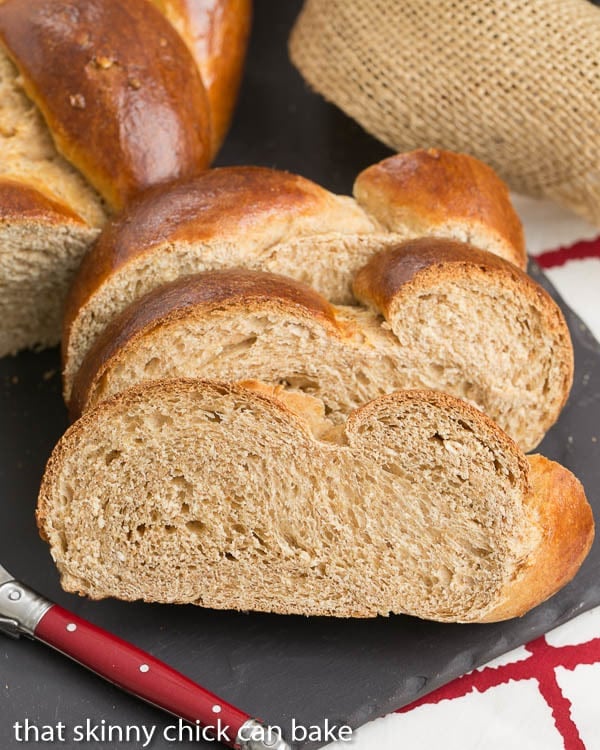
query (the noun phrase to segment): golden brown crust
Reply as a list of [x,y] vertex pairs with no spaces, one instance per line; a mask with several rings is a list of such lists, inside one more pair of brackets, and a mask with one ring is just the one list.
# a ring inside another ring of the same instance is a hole
[[108,326],[85,357],[74,381],[69,408],[71,418],[76,419],[84,410],[90,394],[109,366],[121,357],[125,348],[157,327],[162,327],[191,314],[205,315],[215,308],[241,308],[250,313],[254,309],[293,310],[294,314],[317,320],[334,335],[339,334],[333,307],[320,295],[309,287],[292,279],[271,273],[241,269],[204,272],[183,278],[157,288],[131,305]]
[[492,273],[500,273],[506,277],[519,281],[554,305],[553,301],[545,291],[523,271],[511,263],[494,254],[454,240],[434,237],[423,237],[402,242],[373,256],[365,266],[356,274],[353,285],[354,293],[359,300],[375,307],[387,317],[395,298],[403,287],[415,281],[420,274],[429,271],[462,267],[479,268]]
[[468,155],[431,148],[394,155],[368,168],[359,174],[355,182],[354,194],[360,204],[390,230],[395,230],[406,221],[417,230],[425,230],[430,234],[439,226],[457,223],[469,226],[480,224],[503,245],[510,260],[521,268],[527,267],[523,230],[519,219],[512,206],[506,185],[489,166]]
[[491,622],[521,616],[550,597],[575,576],[591,547],[594,537],[594,518],[581,484],[572,473],[562,466],[539,455],[529,455],[531,491],[526,499],[532,522],[539,526],[541,534],[539,544],[512,582],[507,586],[500,604],[485,616],[482,621]]
[[20,180],[15,180],[2,177],[0,181],[0,222],[16,222],[20,223],[32,221],[50,224],[78,224],[86,226],[86,222],[68,206],[46,195],[34,187]]
[[208,164],[210,156],[209,122],[205,91],[196,65],[183,40],[162,15],[146,0],[27,0],[6,0],[0,7],[0,38],[23,76],[26,91],[42,112],[59,151],[77,167],[113,208],[120,208],[134,195],[150,185],[196,174]]
[[207,94],[211,115],[212,155],[216,154],[228,130],[239,90],[251,24],[252,10],[252,0],[156,0],[152,0],[182,36],[193,54],[200,71]]
[[159,188],[149,191],[105,227],[99,239],[84,259],[72,287],[66,303],[63,333],[63,355],[67,348],[71,326],[79,311],[106,281],[110,277],[132,260],[144,255],[163,243],[208,241],[217,238],[231,238],[258,228],[267,232],[270,224],[282,216],[313,215],[317,217],[330,206],[335,197],[320,186],[297,175],[261,167],[225,167],[206,171],[193,180],[176,183],[166,190]]

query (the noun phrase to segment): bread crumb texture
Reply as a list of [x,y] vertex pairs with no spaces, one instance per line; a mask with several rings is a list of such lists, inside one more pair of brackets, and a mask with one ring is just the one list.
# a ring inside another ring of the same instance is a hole
[[[478,621],[506,601],[506,590],[530,567],[543,536],[543,527],[527,500],[530,491],[528,462],[514,443],[489,419],[461,401],[435,392],[407,391],[381,397],[354,411],[345,424],[329,433],[309,402],[310,419],[304,419],[302,403],[295,402],[293,411],[266,389],[198,380],[170,380],[130,390],[98,406],[73,425],[58,444],[47,467],[40,494],[38,516],[41,532],[49,541],[65,588],[96,598],[112,596],[128,600],[192,603],[207,607],[303,614],[368,617],[393,612],[446,621]],[[502,617],[513,616],[532,603],[520,603],[518,612],[502,610]],[[541,597],[551,593],[542,585]]]

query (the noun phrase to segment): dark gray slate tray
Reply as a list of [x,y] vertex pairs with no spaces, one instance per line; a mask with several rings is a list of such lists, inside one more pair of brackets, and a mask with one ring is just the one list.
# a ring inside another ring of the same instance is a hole
[[[207,611],[192,607],[157,606],[109,601],[95,603],[62,593],[46,547],[37,536],[33,515],[39,481],[48,455],[67,423],[60,395],[57,351],[0,359],[0,560],[17,576],[68,608],[146,649],[248,711],[289,728],[293,716],[300,724],[323,724],[324,718],[357,726],[405,704],[449,680],[600,603],[600,544],[596,544],[577,578],[557,596],[519,621],[483,626],[440,625],[399,616],[371,621],[349,621]],[[300,172],[337,191],[348,192],[357,171],[389,153],[344,116],[308,91],[287,60],[285,38],[300,3],[259,0],[249,66],[235,125],[219,163],[261,163]],[[27,717],[38,724],[66,723],[68,729],[89,719],[94,723],[159,725],[157,735],[172,719],[126,695],[37,643],[0,638],[0,748],[22,747],[13,737],[12,724]],[[600,348],[576,316],[561,302],[569,322],[576,347],[576,379],[569,405],[539,450],[564,464],[580,477],[600,518],[600,443],[592,440],[600,435]],[[118,744],[91,742],[85,748],[117,748]],[[558,298],[535,266],[532,273]],[[151,744],[155,749],[169,746],[163,739]]]

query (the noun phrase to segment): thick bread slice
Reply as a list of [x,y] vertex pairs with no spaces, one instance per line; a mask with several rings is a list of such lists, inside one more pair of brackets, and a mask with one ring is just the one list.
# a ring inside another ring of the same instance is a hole
[[0,356],[16,353],[20,348],[49,346],[57,344],[62,314],[62,304],[70,282],[83,254],[99,231],[91,227],[69,208],[24,182],[0,177],[0,321]]
[[411,237],[430,235],[458,240],[494,253],[525,270],[527,261],[522,226],[512,206],[507,186],[488,165],[466,154],[431,148],[397,154],[366,169],[358,175],[354,187],[354,194],[359,203],[373,216],[390,231],[409,228]]
[[146,0],[72,0],[68,3],[51,0],[5,0],[0,5],[0,40],[23,77],[26,92],[39,108],[51,132],[56,147],[86,178],[114,209],[119,209],[134,195],[151,185],[193,175],[208,165],[210,157],[210,125],[206,96],[197,66],[184,41],[159,11]]
[[259,167],[225,167],[207,171],[192,181],[176,184],[167,189],[152,190],[107,225],[98,241],[84,259],[67,300],[64,323],[63,348],[65,395],[68,401],[73,378],[90,346],[110,321],[133,301],[161,284],[198,271],[239,266],[283,273],[307,282],[333,300],[351,301],[351,277],[386,241],[398,240],[398,235],[377,233],[375,225],[351,198],[338,196],[297,175]]
[[257,379],[266,383],[285,383],[288,388],[315,395],[322,399],[331,418],[338,423],[354,408],[376,396],[402,387],[407,381],[394,334],[382,328],[376,314],[359,308],[336,308],[310,287],[284,276],[242,268],[207,272],[183,278],[157,288],[130,306],[107,327],[90,350],[76,376],[69,408],[73,419],[102,400],[141,382],[168,378],[199,377],[229,380]]
[[[263,168],[239,167],[211,170],[192,181],[175,185],[165,191],[153,191],[109,225],[82,265],[67,304],[63,340],[65,395],[68,400],[73,378],[89,347],[112,318],[137,298],[164,282],[200,271],[239,266],[285,274],[311,285],[331,301],[338,304],[353,304],[351,284],[354,274],[375,253],[416,233],[434,236],[443,230],[439,224],[422,222],[415,231],[414,220],[397,220],[391,233],[350,198],[337,196],[299,176]],[[493,179],[474,181],[472,159],[459,157],[455,166],[456,190],[462,197],[454,202],[463,205],[473,202],[474,238],[495,250],[498,245],[489,239],[498,235],[501,213],[512,226],[520,223],[506,196],[500,195]],[[446,162],[442,159],[440,180],[449,178]],[[421,191],[426,213],[431,196]],[[496,215],[488,206],[497,198],[499,207]],[[463,208],[460,218],[464,223],[467,208]],[[467,171],[463,177],[459,177],[462,164]],[[490,220],[488,235],[482,230]],[[452,203],[448,216],[456,209]]]
[[132,389],[89,411],[67,431],[52,454],[40,490],[38,517],[41,533],[49,542],[65,588],[96,598],[113,596],[128,600],[192,603],[207,607],[303,614],[367,617],[395,612],[444,621],[487,621],[518,616],[545,599],[576,573],[593,539],[593,518],[581,486],[565,469],[540,457],[529,462],[512,441],[487,417],[458,399],[430,391],[405,391],[378,398],[352,413],[334,442],[315,438],[308,423],[280,401],[241,387],[211,381],[171,380]]
[[177,280],[154,290],[116,317],[94,343],[77,374],[69,406],[73,419],[95,403],[140,382],[175,377],[205,377],[229,380],[258,379],[316,395],[324,401],[329,416],[337,423],[355,407],[381,394],[404,388],[432,388],[466,399],[496,420],[525,451],[533,449],[558,417],[570,389],[573,371],[573,354],[568,329],[557,305],[530,277],[496,256],[447,240],[425,239],[405,242],[374,257],[357,277],[356,288],[369,301],[375,300],[384,320],[375,311],[357,307],[334,307],[309,287],[286,277],[241,269],[207,272]]
[[159,10],[163,13],[185,41],[193,55],[199,68],[206,92],[210,109],[212,156],[216,155],[229,127],[242,77],[243,67],[250,30],[252,11],[252,0],[204,0],[200,3],[196,0],[152,0]]

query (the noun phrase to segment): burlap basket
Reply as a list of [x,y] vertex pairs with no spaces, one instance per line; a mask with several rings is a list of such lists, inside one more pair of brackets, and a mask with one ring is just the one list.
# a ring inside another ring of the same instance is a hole
[[514,190],[536,196],[552,197],[600,226],[600,9],[585,0],[307,0],[290,37],[291,58],[310,85],[360,123],[369,132],[398,151],[424,146],[436,146],[470,153],[493,166]]

